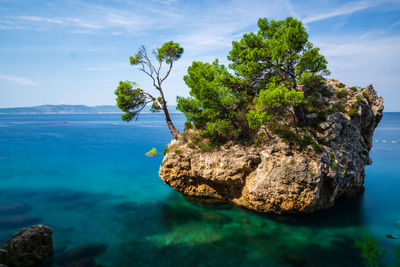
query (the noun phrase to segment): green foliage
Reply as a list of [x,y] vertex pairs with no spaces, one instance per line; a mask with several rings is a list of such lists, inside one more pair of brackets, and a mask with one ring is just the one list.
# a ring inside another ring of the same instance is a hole
[[354,92],[361,91],[365,88],[363,88],[359,86],[352,86],[354,87],[350,87],[350,91],[351,90]]
[[333,106],[333,112],[340,112],[344,113],[346,110],[346,106],[344,104],[340,103],[335,103]]
[[154,157],[158,155],[159,155],[156,148],[153,147],[150,151],[148,151],[145,155],[149,157]]
[[363,257],[366,261],[368,267],[377,267],[384,266],[382,261],[385,253],[385,249],[379,249],[377,243],[379,242],[375,239],[373,239],[368,235],[366,235],[362,241],[356,241],[355,244],[356,247],[361,249],[362,255]]
[[133,88],[137,85],[133,82],[125,81],[126,82],[120,81],[118,88],[114,91],[117,96],[117,106],[126,113],[122,115],[121,119],[125,121],[130,121],[144,108],[147,103],[147,98],[142,89],[138,88]]
[[356,97],[356,101],[353,103],[352,104],[348,113],[348,114],[350,117],[358,113],[359,108],[360,106],[363,102],[362,98],[358,95]]
[[169,150],[168,146],[166,146],[163,151],[162,154],[165,156],[169,151]]
[[[153,102],[151,107],[150,110],[152,112],[159,112],[163,110],[161,106],[160,107],[158,103],[163,103],[163,99],[160,97],[158,97],[157,99],[157,103],[156,101]],[[166,106],[166,103],[165,104]]]
[[182,55],[184,51],[184,49],[177,43],[172,42],[174,41],[170,41],[165,43],[164,43],[162,47],[158,49],[158,53],[157,57],[159,61],[165,61],[166,63],[170,63],[179,59]]
[[294,127],[297,133],[296,108],[304,102],[304,93],[297,90],[297,84],[302,84],[309,88],[319,88],[324,82],[322,76],[329,74],[326,60],[308,40],[308,36],[302,22],[290,17],[284,20],[278,21],[262,18],[258,20],[258,31],[242,35],[242,40],[232,42],[232,49],[229,53],[228,58],[231,62],[227,68],[216,60],[212,63],[193,62],[184,78],[185,82],[190,89],[190,96],[186,98],[177,97],[177,108],[185,114],[187,121],[193,123],[194,127],[202,132],[203,138],[209,138],[213,144],[225,143],[228,139],[247,143],[254,140],[261,141],[258,137],[259,129],[264,129],[268,135],[268,128],[274,128],[273,124],[284,124],[278,132],[283,136],[293,140],[291,127],[287,122],[286,117],[292,118]]
[[358,113],[358,107],[356,108],[352,106],[351,107],[349,110],[348,115],[351,117]]
[[174,151],[176,155],[181,155],[182,154],[182,150],[178,149],[177,149]]
[[341,91],[337,91],[336,95],[338,99],[347,98],[348,96],[348,92],[345,90],[339,90]]
[[254,98],[254,102],[256,110],[249,110],[246,115],[249,125],[250,129],[257,129],[268,122],[272,120],[281,114],[292,106],[295,106],[301,103],[304,99],[304,93],[292,89],[290,90],[283,85],[276,85],[271,83],[266,86],[266,89],[260,91],[259,96]]
[[340,82],[341,83],[337,84],[337,87],[340,88],[344,88],[346,85]]
[[201,152],[208,152],[212,151],[215,147],[210,143],[202,143],[201,142],[200,147]]
[[192,129],[193,128],[193,124],[190,122],[185,122],[184,126],[186,130],[187,129]]
[[[165,119],[169,129],[174,138],[177,139],[179,135],[179,131],[174,126],[170,118],[163,91],[162,84],[169,75],[171,71],[173,63],[181,57],[183,50],[178,43],[171,42],[164,43],[161,48],[153,50],[153,56],[158,60],[158,66],[155,66],[150,59],[144,46],[141,46],[135,55],[130,57],[130,65],[139,65],[139,70],[141,71],[151,78],[154,88],[159,92],[159,96],[154,96],[149,93],[139,88],[134,89],[133,86],[136,84],[132,82],[121,82],[115,92],[117,96],[117,106],[126,113],[121,118],[126,121],[130,121],[140,113],[146,105],[151,103],[152,105],[150,109],[153,112],[163,111],[165,115]],[[169,67],[165,74],[161,74],[163,69],[161,65],[165,62]]]
[[315,75],[314,73],[308,72],[303,72],[299,79],[299,84],[300,84],[313,88],[320,88],[324,83],[324,79],[319,75]]

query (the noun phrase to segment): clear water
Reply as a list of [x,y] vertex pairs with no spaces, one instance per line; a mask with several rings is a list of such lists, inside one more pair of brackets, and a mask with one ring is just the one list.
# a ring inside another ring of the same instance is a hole
[[[354,199],[339,202],[335,208],[309,216],[297,217],[265,216],[227,205],[201,205],[189,202],[159,179],[158,172],[162,157],[148,158],[143,155],[154,146],[162,152],[171,137],[161,114],[143,114],[138,121],[129,124],[120,121],[119,115],[0,115],[0,242],[4,242],[22,227],[40,223],[54,227],[55,255],[45,266],[76,261],[87,262],[82,266],[92,266],[94,261],[105,266],[362,266],[363,262],[359,250],[354,247],[354,240],[361,238],[367,233],[379,239],[379,244],[388,249],[386,261],[393,261],[390,249],[396,241],[385,238],[385,234],[400,232],[394,225],[400,220],[400,146],[400,113],[386,113],[374,135],[374,146],[371,155],[374,163],[366,168],[365,193]],[[179,129],[183,128],[184,118],[181,114],[174,114],[173,118]]]

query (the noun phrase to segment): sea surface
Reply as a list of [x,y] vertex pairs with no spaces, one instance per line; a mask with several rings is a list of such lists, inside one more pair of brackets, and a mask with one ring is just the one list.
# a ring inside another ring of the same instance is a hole
[[[400,235],[400,228],[395,227],[400,220],[400,142],[400,113],[384,113],[384,117],[374,135],[374,144],[370,155],[373,161],[372,165],[366,167],[365,192],[356,198],[339,201],[334,208],[308,216],[293,217],[262,215],[229,205],[217,205],[189,202],[182,195],[163,183],[158,176],[162,155],[152,158],[146,157],[145,153],[154,147],[161,153],[171,139],[162,114],[144,114],[136,121],[129,123],[121,122],[119,114],[77,115],[0,115],[0,243],[5,242],[22,227],[38,224],[46,224],[54,228],[54,256],[42,266],[71,266],[79,262],[84,266],[94,266],[94,262],[106,266],[364,266],[360,251],[353,243],[367,234],[379,239],[379,245],[387,249],[385,261],[389,263],[394,261],[392,247],[400,242],[386,238],[385,234]],[[178,128],[182,130],[185,119],[182,114],[173,114],[173,119]]]

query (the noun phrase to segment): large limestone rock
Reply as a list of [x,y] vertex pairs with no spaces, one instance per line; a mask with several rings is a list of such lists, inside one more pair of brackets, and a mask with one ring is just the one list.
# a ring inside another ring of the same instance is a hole
[[[349,98],[345,100],[332,98],[328,101],[346,101],[347,112],[335,112],[328,116],[326,120],[319,125],[323,130],[318,132],[316,139],[321,145],[321,151],[310,146],[302,150],[295,149],[278,137],[273,138],[267,145],[260,147],[245,147],[241,145],[226,145],[210,152],[201,152],[191,148],[180,139],[172,141],[161,165],[159,175],[165,183],[187,196],[218,199],[228,201],[255,211],[281,214],[290,213],[308,213],[327,208],[333,206],[336,199],[342,196],[353,196],[364,190],[365,165],[373,163],[368,155],[372,145],[372,138],[373,132],[382,117],[383,105],[383,98],[378,96],[371,85],[367,86],[362,92],[353,92],[347,87],[343,89],[337,87],[338,80],[327,80],[327,89],[335,93],[339,90],[348,90]],[[357,98],[362,100],[355,115],[349,116],[348,111]]]
[[28,229],[24,228],[22,229],[0,248],[0,266],[19,267],[24,267],[35,266],[41,262],[44,258],[52,253],[53,247],[52,237],[53,229],[44,225],[35,225]]

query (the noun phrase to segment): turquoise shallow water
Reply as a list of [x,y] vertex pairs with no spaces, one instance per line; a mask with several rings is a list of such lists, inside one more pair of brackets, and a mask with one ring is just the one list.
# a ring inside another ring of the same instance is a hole
[[[371,155],[374,163],[366,168],[365,193],[355,199],[340,201],[335,208],[306,217],[265,216],[227,205],[206,205],[187,201],[158,178],[158,169],[163,157],[148,158],[143,155],[154,146],[161,152],[171,138],[161,114],[143,114],[138,121],[128,124],[120,121],[119,115],[110,114],[94,115],[0,115],[0,243],[4,242],[22,227],[40,223],[54,227],[55,256],[42,266],[58,266],[63,263],[69,266],[78,261],[84,266],[93,266],[93,261],[104,266],[352,266],[362,266],[363,262],[359,250],[354,247],[354,240],[367,233],[379,239],[379,244],[388,249],[387,263],[392,261],[391,250],[396,241],[385,238],[386,233],[395,234],[400,231],[394,226],[400,219],[400,143],[400,113],[386,113],[374,136],[374,146]],[[173,118],[179,129],[183,128],[184,118],[181,114],[174,114]]]

